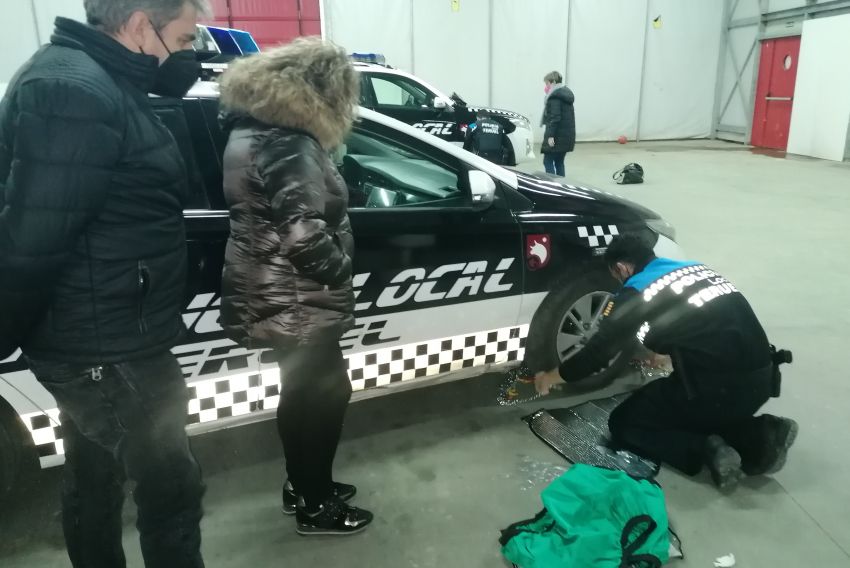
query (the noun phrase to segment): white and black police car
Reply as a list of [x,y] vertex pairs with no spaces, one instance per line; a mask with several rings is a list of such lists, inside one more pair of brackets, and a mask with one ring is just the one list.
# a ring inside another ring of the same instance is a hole
[[507,134],[503,150],[503,164],[514,165],[535,158],[533,147],[533,132],[529,119],[518,113],[508,110],[470,106],[457,94],[448,96],[418,77],[386,65],[384,57],[378,54],[352,54],[353,59],[361,77],[361,106],[387,115],[455,144],[463,145],[467,126],[476,121],[476,113],[481,110],[487,112],[492,119],[501,123]]
[[[355,258],[356,328],[342,339],[356,400],[448,380],[472,377],[517,364],[527,356],[552,365],[576,352],[593,332],[616,285],[600,259],[608,243],[620,232],[639,231],[654,243],[658,255],[680,257],[671,227],[654,212],[605,192],[520,173],[494,165],[446,141],[380,113],[361,108],[359,122],[333,156],[351,194],[350,214],[357,252]],[[189,388],[189,431],[193,434],[273,418],[280,391],[280,374],[270,353],[242,348],[225,337],[219,324],[219,288],[229,221],[222,189],[221,159],[226,141],[217,123],[218,103],[215,86],[201,82],[184,100],[151,99],[157,114],[173,133],[189,171],[193,196],[184,213],[190,270],[183,318],[188,331],[183,342],[174,348]],[[22,462],[51,466],[63,463],[62,429],[55,401],[31,374],[19,352],[0,364],[0,488],[9,489]],[[624,362],[622,356],[599,376],[612,377]]]

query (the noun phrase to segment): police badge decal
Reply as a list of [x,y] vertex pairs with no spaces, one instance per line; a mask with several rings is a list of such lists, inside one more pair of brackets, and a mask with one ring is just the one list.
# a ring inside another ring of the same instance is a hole
[[529,269],[534,270],[539,270],[545,268],[549,263],[551,256],[551,237],[547,234],[535,234],[526,236],[526,258]]

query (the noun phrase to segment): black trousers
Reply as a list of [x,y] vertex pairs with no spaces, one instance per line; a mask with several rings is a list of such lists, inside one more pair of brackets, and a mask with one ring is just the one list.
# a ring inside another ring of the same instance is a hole
[[689,475],[697,475],[704,466],[706,438],[710,435],[719,435],[740,453],[745,472],[749,466],[761,463],[766,442],[764,419],[752,416],[770,397],[769,372],[743,377],[706,377],[699,380],[699,392],[693,399],[689,398],[682,381],[675,372],[668,377],[657,380],[641,388],[612,412],[609,421],[609,429],[615,445],[656,461],[665,463]]
[[287,474],[297,493],[303,497],[309,509],[315,509],[331,496],[333,479],[333,464],[340,439],[346,410],[351,397],[352,389],[347,370],[347,364],[338,343],[300,347],[291,351],[278,351],[277,356],[281,372],[282,389],[277,414],[277,424],[285,456]]
[[200,568],[204,566],[200,551],[203,484],[200,469],[191,451],[185,430],[188,396],[181,368],[170,351],[147,359],[104,366],[101,374],[92,374],[90,366],[30,360],[31,368],[40,382],[56,399],[60,412],[61,431],[66,459],[62,497],[64,534],[71,563],[75,568],[123,568],[126,564],[122,544],[122,511],[125,479],[135,481],[134,499],[138,509],[137,523],[146,567]]

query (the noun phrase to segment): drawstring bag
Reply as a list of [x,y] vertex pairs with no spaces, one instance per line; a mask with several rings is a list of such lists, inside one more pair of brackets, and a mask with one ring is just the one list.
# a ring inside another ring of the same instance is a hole
[[505,558],[519,568],[583,567],[604,568],[659,568],[669,560],[671,541],[663,492],[657,483],[647,480],[635,480],[624,472],[576,464],[544,490],[541,497],[545,508],[533,519],[519,522],[502,531],[500,542]]
[[644,170],[638,163],[630,163],[625,166],[613,174],[613,178],[617,183],[622,185],[629,184],[639,184],[644,182]]

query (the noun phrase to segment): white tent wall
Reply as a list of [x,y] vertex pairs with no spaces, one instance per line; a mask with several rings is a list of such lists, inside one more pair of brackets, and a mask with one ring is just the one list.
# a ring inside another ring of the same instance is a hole
[[[471,104],[487,104],[523,113],[537,126],[543,108],[542,77],[549,71],[560,70],[576,96],[577,133],[579,140],[612,140],[621,135],[634,139],[639,130],[641,139],[706,137],[711,134],[721,26],[722,3],[699,0],[534,0],[459,0],[457,12],[449,0],[324,0],[327,36],[350,51],[384,52],[390,64],[412,72],[448,93],[456,91]],[[655,30],[651,20],[660,15],[663,27]],[[644,61],[644,40],[648,40],[646,65]]]
[[798,154],[839,161],[847,158],[848,144],[848,128],[850,124],[850,73],[846,73],[846,63],[850,58],[850,15],[845,15],[804,21],[788,145],[788,152]]
[[656,27],[647,22],[646,51],[639,129],[640,139],[705,138],[712,133],[712,115],[715,93],[722,12],[722,2],[683,2],[679,0],[649,0],[649,19],[660,17],[660,27]]
[[0,52],[3,56],[0,60],[0,84],[8,82],[17,70],[38,48],[40,44],[47,43],[53,30],[53,24],[56,16],[63,16],[83,21],[85,17],[82,0],[8,0],[2,4],[4,21],[13,23],[4,27],[3,34],[0,34]]
[[[569,25],[568,2],[559,2],[516,0],[498,0],[493,15],[493,43],[492,106],[518,112],[530,118],[532,125],[537,131],[537,139],[542,140],[542,132],[539,127],[544,102],[543,77],[554,69],[564,74],[567,56],[567,32]],[[496,38],[515,38],[510,41]]]
[[570,28],[566,82],[575,94],[577,139],[587,141],[612,140],[623,134],[633,140],[637,135],[641,77],[647,12],[647,0],[572,0],[570,10],[572,21]]
[[415,74],[448,94],[456,92],[469,104],[490,104],[490,0],[460,0],[460,10],[454,13],[450,0],[413,0]]
[[350,52],[372,53],[377,51],[385,55],[389,63],[398,68],[415,72],[413,45],[412,12],[412,0],[324,0],[323,7],[325,37],[330,40],[344,47]]
[[4,20],[8,22],[14,22],[14,25],[4,26],[4,30],[0,37],[0,52],[4,54],[0,59],[0,84],[8,83],[17,70],[32,54],[38,47],[38,43],[33,8],[29,0],[16,0],[9,5],[3,4]]

